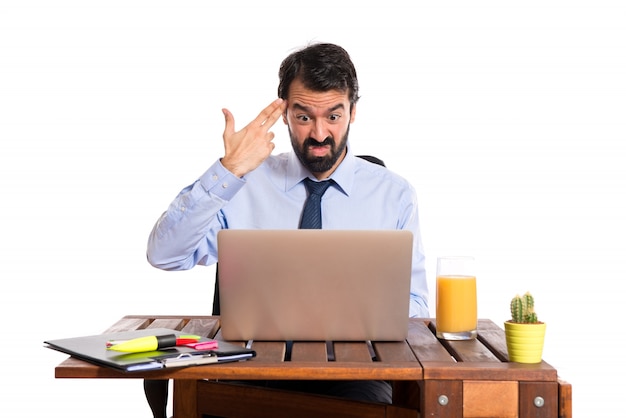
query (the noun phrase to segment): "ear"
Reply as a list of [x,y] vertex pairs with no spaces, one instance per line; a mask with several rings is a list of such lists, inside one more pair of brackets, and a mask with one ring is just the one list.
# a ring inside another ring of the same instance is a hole
[[287,116],[287,110],[286,108],[282,114],[282,119],[285,125],[288,125]]
[[351,110],[350,119],[350,123],[353,123],[355,119],[356,111],[356,103],[352,106]]

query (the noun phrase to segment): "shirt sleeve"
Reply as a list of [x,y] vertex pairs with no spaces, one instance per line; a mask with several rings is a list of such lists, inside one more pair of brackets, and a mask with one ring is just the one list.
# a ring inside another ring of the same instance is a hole
[[409,313],[409,317],[429,318],[430,316],[428,301],[429,295],[425,265],[425,254],[421,234],[416,193],[412,187],[409,187],[410,193],[410,203],[405,208],[405,212],[401,217],[401,228],[412,230],[413,236],[413,251]]
[[182,190],[157,221],[149,236],[147,250],[147,259],[152,266],[166,270],[185,270],[193,268],[197,264],[209,265],[215,263],[217,259],[216,240],[217,233],[223,226],[220,220],[219,213],[221,209],[245,184],[245,180],[237,177],[224,168],[218,159],[197,181]]

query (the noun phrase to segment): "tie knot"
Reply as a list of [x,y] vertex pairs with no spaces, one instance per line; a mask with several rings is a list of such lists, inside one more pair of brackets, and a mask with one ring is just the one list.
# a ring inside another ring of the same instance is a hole
[[320,196],[322,196],[328,188],[333,182],[332,180],[317,182],[309,178],[305,178],[305,185],[309,193],[310,194],[314,194]]

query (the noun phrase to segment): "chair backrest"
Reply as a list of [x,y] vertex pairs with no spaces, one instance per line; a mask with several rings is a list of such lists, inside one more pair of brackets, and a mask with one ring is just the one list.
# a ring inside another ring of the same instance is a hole
[[[220,311],[219,288],[219,267],[216,263],[216,271],[215,280],[214,295],[212,313],[214,315],[220,315]],[[381,166],[385,167],[384,161],[374,156],[368,155],[358,155],[357,157],[361,158],[375,164],[381,165]]]

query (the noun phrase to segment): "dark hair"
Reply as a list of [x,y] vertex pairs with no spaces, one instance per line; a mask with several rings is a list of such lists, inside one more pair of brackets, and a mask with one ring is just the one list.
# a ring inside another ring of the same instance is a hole
[[314,91],[323,92],[331,90],[347,91],[351,107],[358,101],[358,81],[356,71],[348,53],[342,47],[327,43],[321,43],[308,46],[291,54],[283,60],[279,70],[279,76],[278,97],[287,100],[291,83],[296,79],[301,80],[305,87]]

